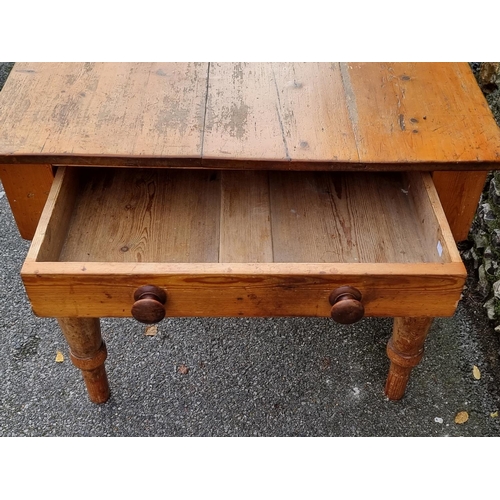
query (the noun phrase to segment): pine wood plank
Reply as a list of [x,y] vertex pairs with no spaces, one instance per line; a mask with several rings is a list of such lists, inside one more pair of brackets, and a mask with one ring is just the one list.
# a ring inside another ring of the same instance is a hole
[[330,190],[329,175],[314,173],[292,173],[283,175],[270,173],[272,230],[275,262],[355,262],[360,261],[358,246],[352,226],[352,220],[347,199],[338,196],[339,190],[345,189],[345,178],[341,175],[335,175],[336,190]]
[[43,157],[50,156],[74,158],[77,163],[88,157],[124,156],[129,158],[153,157],[200,158],[201,150],[208,69],[208,63],[16,63],[0,95],[0,155],[19,158],[25,155]]
[[0,165],[0,178],[12,211],[13,215],[22,238],[31,240],[33,237],[50,190],[54,177],[53,171],[51,166],[46,164],[38,165],[27,165]]
[[348,262],[405,263],[460,261],[430,176],[417,173],[407,176],[395,173],[364,174],[312,172],[211,172],[203,170],[103,169],[68,168],[60,168],[36,242],[30,254],[40,260],[103,262],[299,262],[336,263]]
[[241,316],[260,317],[283,316],[330,316],[328,297],[332,290],[347,283],[362,291],[365,316],[451,316],[455,311],[466,276],[465,269],[461,263],[438,264],[280,264],[222,264],[216,263],[194,264],[124,263],[60,263],[36,262],[26,260],[22,270],[22,278],[35,314],[50,317],[103,317],[108,316],[129,317],[135,289],[147,283],[164,288],[167,292],[167,316],[205,316],[218,317]]
[[448,262],[462,262],[460,255],[454,241],[452,233],[445,214],[441,205],[438,194],[435,188],[430,173],[422,173],[410,172],[406,174],[408,186],[407,191],[415,213],[415,219],[418,223],[418,232],[416,235],[423,243],[425,247],[434,260],[442,259]]
[[220,205],[220,173],[206,171],[139,169],[135,170],[115,169],[80,169],[80,191],[66,241],[58,260],[78,261],[145,262],[214,262],[218,261]]
[[256,171],[237,172],[223,171],[221,175],[221,213],[219,262],[273,262],[269,185],[268,173]]
[[461,164],[476,164],[478,168],[490,169],[489,162],[498,162],[500,158],[500,131],[467,63],[344,63],[341,65],[347,95],[351,95],[350,105],[351,121],[356,139],[360,160],[368,164],[391,163],[395,169],[408,170],[410,164],[418,164],[424,169],[427,162],[438,164],[429,170],[444,169],[439,164],[453,164],[454,170]]
[[352,130],[345,92],[339,63],[314,63],[273,63],[272,66],[277,88],[281,119],[289,157],[293,161],[308,161],[312,158],[327,162],[354,162],[359,159],[354,135]]
[[486,179],[488,172],[484,171],[474,172],[452,172],[434,172],[433,177],[433,181],[436,189],[439,194],[440,201],[450,225],[455,241],[459,241],[466,240],[479,203],[480,196],[485,185]]
[[212,159],[267,160],[289,161],[280,115],[280,110],[275,79],[271,63],[211,63],[207,98],[203,148],[203,158]]
[[394,63],[340,64],[309,63],[212,63],[196,63],[17,63],[0,95],[0,163],[70,165],[174,167],[192,167],[241,169],[362,170],[451,170],[490,170],[499,167],[500,132],[467,64],[451,63]]
[[349,187],[346,191],[345,195],[349,204],[356,241],[360,242],[362,262],[400,262],[404,263],[421,262],[435,262],[442,261],[436,255],[434,251],[423,244],[424,240],[414,237],[419,231],[419,221],[415,216],[406,194],[407,187],[404,175],[389,173],[378,173],[371,180],[369,175],[349,173],[347,177],[349,181]]
[[271,207],[274,262],[429,262],[434,260],[434,252],[429,255],[426,249],[422,247],[420,239],[412,238],[419,230],[410,204],[403,191],[404,187],[400,175],[384,174],[371,175],[363,174],[306,172],[285,174],[276,172],[270,173],[271,185]]
[[354,161],[358,159],[355,140],[350,126],[339,63],[211,63],[207,104],[207,117],[203,153],[203,158],[227,158],[244,160],[285,161]]
[[70,225],[77,196],[78,186],[78,177],[75,172],[68,169],[61,168],[57,172],[46,203],[42,212],[39,223],[28,252],[27,259],[31,260],[37,259],[41,261],[57,261],[67,238],[68,229]]

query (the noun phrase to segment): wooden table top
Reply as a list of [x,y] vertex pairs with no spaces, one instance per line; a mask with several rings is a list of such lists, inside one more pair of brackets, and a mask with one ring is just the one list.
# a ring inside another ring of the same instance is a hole
[[467,63],[16,63],[0,95],[0,164],[30,163],[85,165],[199,166],[229,168],[412,170],[488,170],[500,167],[500,131]]

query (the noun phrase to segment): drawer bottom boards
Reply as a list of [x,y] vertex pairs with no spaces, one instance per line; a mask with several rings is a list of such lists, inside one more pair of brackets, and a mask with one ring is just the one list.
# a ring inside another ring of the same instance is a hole
[[332,290],[346,284],[360,290],[366,316],[450,316],[455,312],[466,274],[429,173],[374,173],[230,171],[60,167],[21,274],[35,314],[54,317],[130,317],[136,288],[152,284],[167,291],[166,316],[330,316],[329,297]]

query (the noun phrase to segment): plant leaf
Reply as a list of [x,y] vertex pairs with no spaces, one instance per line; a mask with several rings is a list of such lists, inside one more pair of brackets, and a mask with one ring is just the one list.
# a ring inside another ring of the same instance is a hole
[[178,372],[183,375],[187,375],[189,373],[189,369],[186,365],[182,364],[178,367]]
[[154,336],[157,334],[158,330],[158,329],[157,325],[153,325],[146,327],[145,332],[144,334],[147,336]]
[[465,411],[460,411],[455,417],[455,423],[458,424],[462,424],[466,422],[469,418],[469,416],[467,412]]

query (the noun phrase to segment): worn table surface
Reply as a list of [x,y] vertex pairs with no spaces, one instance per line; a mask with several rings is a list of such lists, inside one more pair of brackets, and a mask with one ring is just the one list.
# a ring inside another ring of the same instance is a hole
[[16,63],[0,96],[0,163],[180,166],[307,169],[438,170],[491,170],[500,160],[500,132],[467,63],[75,63]]

